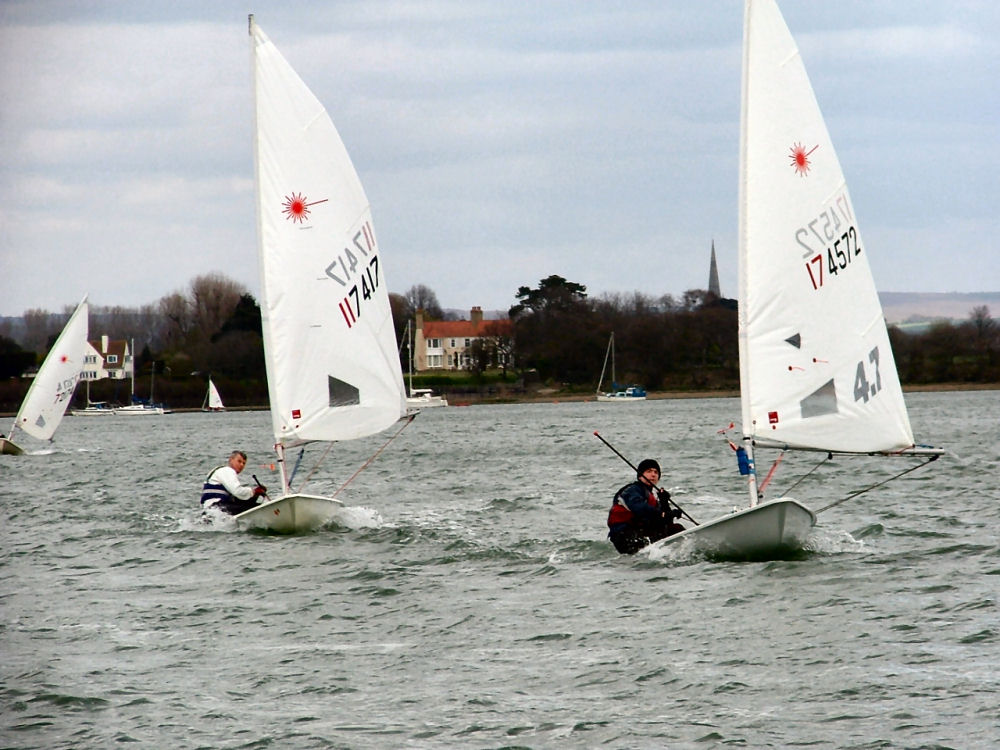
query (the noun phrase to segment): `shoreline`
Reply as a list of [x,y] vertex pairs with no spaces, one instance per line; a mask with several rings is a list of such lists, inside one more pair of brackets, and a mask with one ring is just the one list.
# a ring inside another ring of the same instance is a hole
[[[458,407],[474,405],[488,405],[532,403],[586,402],[595,400],[595,394],[567,392],[556,389],[541,388],[529,395],[477,398],[449,401],[449,407]],[[649,391],[645,400],[691,399],[702,398],[740,398],[740,393],[738,389],[724,390],[686,391]],[[916,385],[903,386],[903,393],[934,392],[955,392],[1000,390],[1000,383],[973,384],[955,383]],[[269,411],[269,405],[227,407],[225,411],[232,412],[255,411]],[[171,413],[195,413],[203,411],[200,407],[193,408],[170,408]],[[14,418],[17,414],[13,412],[0,412],[0,418]],[[68,412],[65,418],[72,418],[72,414]]]
[[[492,401],[482,400],[474,403],[528,403],[565,401],[569,402],[592,401],[596,398],[594,394],[567,393],[556,389],[543,389],[538,390],[532,395]],[[690,391],[648,391],[646,400],[712,398],[740,398],[739,389],[720,389],[718,390]],[[903,393],[928,392],[988,391],[1000,389],[1000,383],[973,384],[957,383],[947,383],[943,384],[935,384],[903,386]]]

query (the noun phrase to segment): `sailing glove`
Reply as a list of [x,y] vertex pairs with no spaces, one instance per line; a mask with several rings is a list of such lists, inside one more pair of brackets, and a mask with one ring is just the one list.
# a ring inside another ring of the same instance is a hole
[[267,490],[265,486],[260,485],[255,487],[253,491],[255,497],[263,496],[267,494]]

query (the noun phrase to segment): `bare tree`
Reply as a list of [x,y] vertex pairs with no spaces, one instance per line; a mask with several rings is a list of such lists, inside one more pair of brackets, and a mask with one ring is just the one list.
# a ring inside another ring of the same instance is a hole
[[38,309],[28,309],[24,314],[25,331],[22,344],[23,348],[41,354],[46,350],[49,339],[53,334],[57,334],[61,326],[59,317],[46,310]]
[[412,315],[418,310],[423,310],[426,316],[431,319],[439,320],[443,319],[444,314],[436,296],[435,292],[425,285],[413,285],[406,293],[405,297],[410,307],[409,314]]
[[974,307],[969,315],[969,319],[979,341],[987,341],[996,337],[998,329],[997,323],[991,316],[988,306],[984,305]]
[[163,317],[165,322],[164,343],[167,348],[174,348],[180,346],[185,340],[192,326],[192,318],[190,302],[184,295],[178,292],[174,292],[161,298],[158,303],[159,314]]
[[203,340],[208,340],[219,331],[232,314],[241,298],[247,291],[243,285],[217,272],[197,277],[191,283],[191,309],[193,329],[199,332]]

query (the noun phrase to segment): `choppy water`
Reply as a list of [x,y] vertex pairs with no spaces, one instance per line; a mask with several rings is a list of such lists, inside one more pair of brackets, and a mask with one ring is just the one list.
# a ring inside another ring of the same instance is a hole
[[[629,478],[629,469],[591,434],[597,429],[628,457],[658,456],[675,499],[701,521],[744,501],[734,459],[715,431],[739,415],[737,400],[672,400],[623,405],[578,403],[447,408],[423,413],[341,497],[349,504],[335,525],[308,536],[277,537],[206,527],[198,523],[197,492],[204,475],[235,446],[251,452],[248,470],[268,484],[270,445],[267,413],[179,414],[142,420],[66,418],[53,448],[0,460],[2,639],[0,746],[23,748],[105,748],[132,743],[149,748],[718,748],[991,748],[1000,746],[1000,578],[997,393],[908,395],[915,432],[958,454],[821,515],[810,551],[799,559],[758,563],[714,562],[671,551],[619,558],[604,537],[610,494]],[[886,473],[873,458],[823,468],[795,496],[817,508]],[[385,437],[338,446],[307,489],[330,493]],[[789,484],[801,467],[786,459],[775,485]]]

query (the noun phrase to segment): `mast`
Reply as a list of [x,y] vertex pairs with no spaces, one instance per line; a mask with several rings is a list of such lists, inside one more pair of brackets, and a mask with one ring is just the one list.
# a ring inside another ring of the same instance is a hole
[[606,354],[599,381],[597,388],[597,393],[600,394],[604,376],[606,370],[608,359],[611,354],[613,345],[614,333],[612,332]]
[[612,331],[610,342],[610,347],[612,370],[612,390],[615,390],[616,386],[615,359],[614,338],[614,334]]
[[751,507],[757,505],[758,499],[753,440],[756,426],[751,423],[747,302],[749,298],[748,287],[747,238],[748,234],[747,199],[748,98],[750,78],[750,50],[751,0],[747,0],[744,7],[740,134],[738,205],[738,338],[740,373],[743,446],[747,456],[749,470],[748,485],[749,503]]
[[413,384],[412,380],[413,376],[413,361],[412,338],[411,322],[408,319],[407,324],[407,333],[409,361],[409,395],[413,397]]

